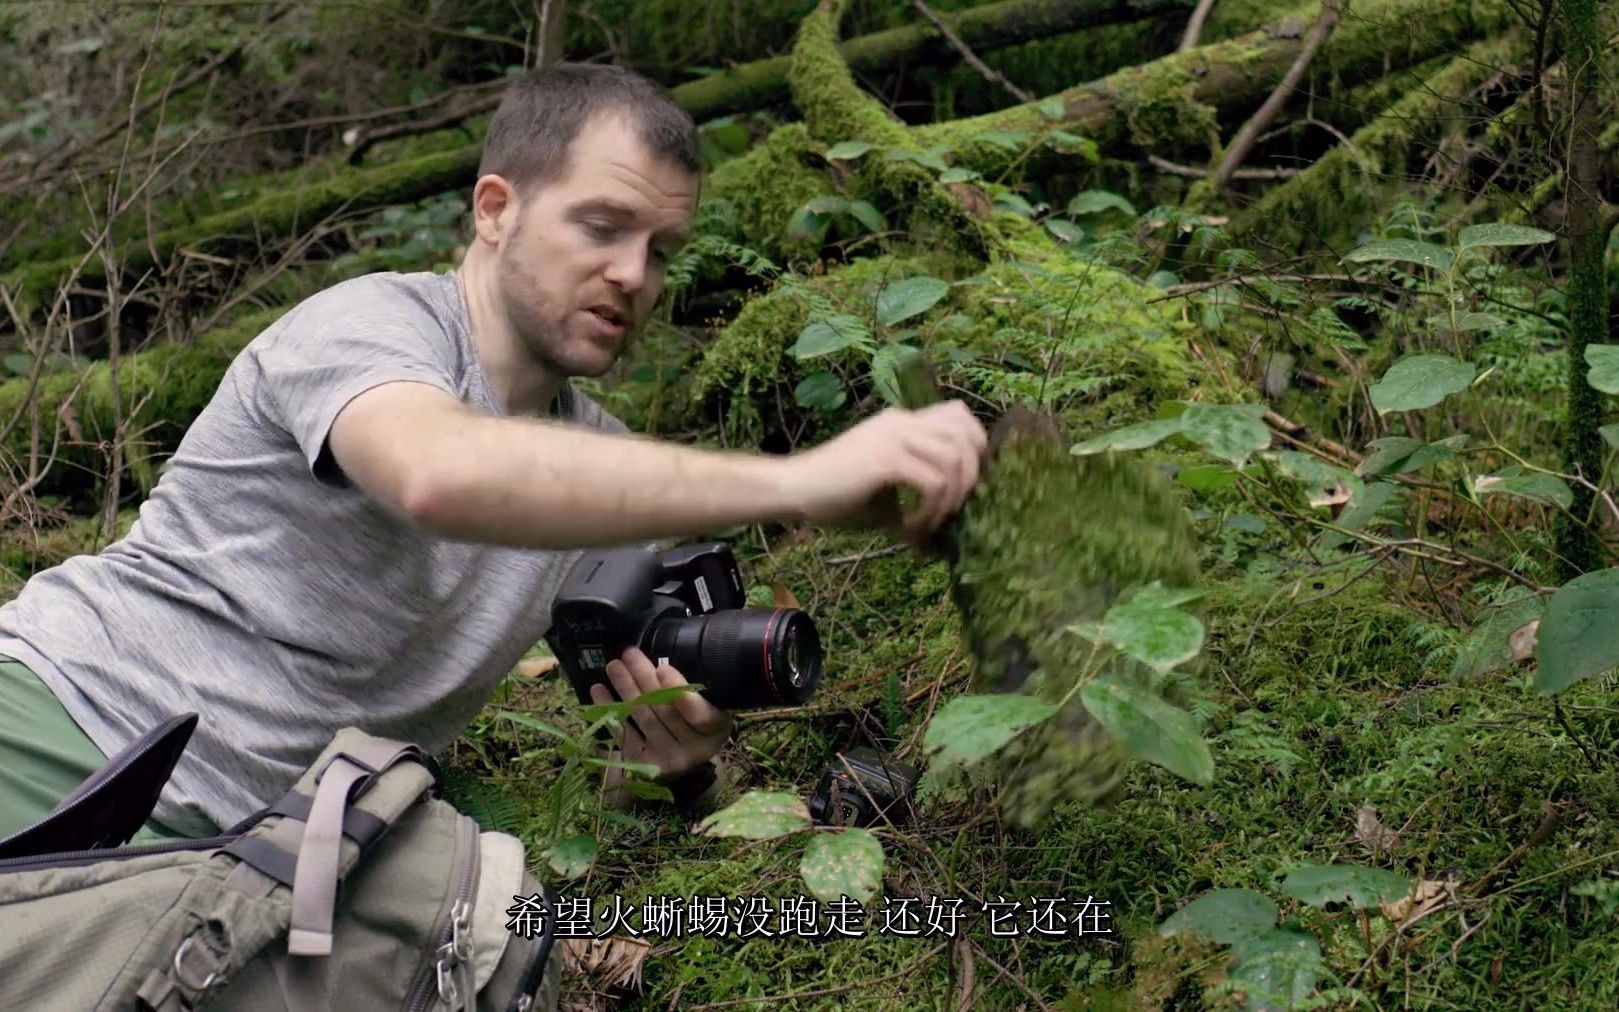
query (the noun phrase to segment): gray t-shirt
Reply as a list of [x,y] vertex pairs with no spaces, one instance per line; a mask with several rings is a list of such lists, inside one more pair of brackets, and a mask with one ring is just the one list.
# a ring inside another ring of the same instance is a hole
[[[340,728],[350,725],[440,751],[464,729],[499,681],[548,630],[552,599],[579,551],[518,550],[439,539],[414,528],[341,479],[323,449],[330,426],[344,405],[369,388],[394,380],[424,381],[492,414],[501,411],[471,343],[466,307],[454,275],[380,273],[343,282],[300,303],[252,341],[232,363],[213,398],[186,434],[128,536],[95,555],[80,556],[34,576],[15,599],[0,608],[0,651],[31,666],[95,743],[108,754],[177,712],[196,711],[200,723],[154,815],[181,832],[210,833],[197,813],[226,828],[284,793]],[[583,393],[570,388],[571,422],[616,432],[628,429]]]

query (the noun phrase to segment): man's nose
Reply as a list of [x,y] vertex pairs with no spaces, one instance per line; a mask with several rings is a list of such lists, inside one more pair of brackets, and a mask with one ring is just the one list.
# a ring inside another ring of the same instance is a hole
[[606,279],[627,293],[634,293],[643,287],[646,282],[648,271],[648,245],[643,241],[621,243],[613,252],[606,269]]

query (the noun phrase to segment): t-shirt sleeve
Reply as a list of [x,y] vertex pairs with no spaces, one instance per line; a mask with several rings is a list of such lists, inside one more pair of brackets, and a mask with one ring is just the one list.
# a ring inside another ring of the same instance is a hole
[[293,437],[316,479],[341,484],[345,481],[326,448],[332,423],[345,406],[362,393],[389,382],[406,381],[425,383],[458,397],[451,342],[429,310],[407,301],[400,305],[389,304],[384,297],[366,304],[354,298],[318,301],[304,307],[257,348],[257,398],[263,409]]

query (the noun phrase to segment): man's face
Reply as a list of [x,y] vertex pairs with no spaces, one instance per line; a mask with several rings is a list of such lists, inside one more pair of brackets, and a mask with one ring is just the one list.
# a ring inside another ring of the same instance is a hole
[[500,250],[498,278],[504,309],[519,339],[539,364],[560,376],[599,376],[608,370],[646,320],[663,289],[666,261],[684,244],[695,210],[699,179],[676,162],[654,156],[623,116],[598,116],[583,128],[572,144],[567,176],[517,195],[517,217]]

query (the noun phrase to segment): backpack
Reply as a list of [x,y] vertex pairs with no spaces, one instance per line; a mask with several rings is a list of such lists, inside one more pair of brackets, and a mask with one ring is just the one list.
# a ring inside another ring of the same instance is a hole
[[[217,837],[122,847],[145,821],[197,719],[189,714],[175,718],[124,749],[40,822],[0,842],[0,1009],[171,1012],[203,1008],[264,1012],[367,1012],[371,1010],[520,1012],[557,1007],[562,953],[554,942],[553,894],[527,869],[523,844],[511,835],[489,832],[438,796],[440,770],[419,747],[344,728],[283,798]],[[61,849],[64,840],[85,844],[81,849]]]

